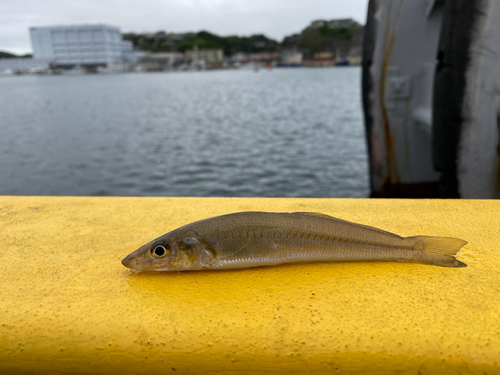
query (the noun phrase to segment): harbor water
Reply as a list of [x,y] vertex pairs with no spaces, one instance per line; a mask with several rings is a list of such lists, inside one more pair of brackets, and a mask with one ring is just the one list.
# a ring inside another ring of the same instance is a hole
[[192,72],[57,76],[22,76],[0,77],[0,195],[178,196],[339,197],[367,197],[369,193],[367,156],[362,119],[359,67],[314,69],[275,69],[271,71],[231,70]]

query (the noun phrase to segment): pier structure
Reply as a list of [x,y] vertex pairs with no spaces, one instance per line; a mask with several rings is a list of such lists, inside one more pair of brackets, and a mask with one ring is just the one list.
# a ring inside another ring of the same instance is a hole
[[[500,326],[499,311],[500,260],[497,249],[500,238],[500,202],[495,200],[452,200],[252,198],[11,197],[3,195],[0,199],[0,294],[1,300],[0,373],[16,374],[89,373],[95,374],[218,373],[364,373],[377,374],[400,373],[495,373],[499,371]],[[380,228],[403,236],[426,235],[458,237],[469,242],[456,256],[467,268],[449,268],[401,262],[322,263],[286,265],[227,271],[165,272],[136,272],[124,267],[120,260],[140,246],[182,225],[205,218],[239,211],[320,212],[343,219]]]

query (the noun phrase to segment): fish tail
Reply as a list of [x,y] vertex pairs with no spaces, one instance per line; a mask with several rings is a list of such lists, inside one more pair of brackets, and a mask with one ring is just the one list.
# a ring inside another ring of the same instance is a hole
[[457,260],[454,255],[468,242],[457,238],[445,237],[417,236],[413,237],[408,237],[417,241],[417,248],[423,251],[419,260],[419,263],[429,264],[446,267],[466,267],[467,265]]

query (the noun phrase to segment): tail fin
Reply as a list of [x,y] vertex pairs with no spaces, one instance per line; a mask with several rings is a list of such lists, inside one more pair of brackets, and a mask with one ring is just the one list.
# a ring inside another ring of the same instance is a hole
[[421,263],[430,264],[446,267],[466,267],[467,265],[457,260],[454,255],[468,242],[457,238],[445,237],[417,236],[412,237],[407,237],[417,241],[417,249],[422,250],[422,254]]

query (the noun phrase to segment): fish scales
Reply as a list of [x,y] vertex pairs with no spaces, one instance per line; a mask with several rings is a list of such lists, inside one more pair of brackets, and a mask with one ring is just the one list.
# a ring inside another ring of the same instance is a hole
[[465,267],[453,256],[467,242],[456,238],[422,236],[404,237],[372,227],[354,223],[317,213],[288,213],[242,212],[202,220],[184,226],[162,236],[143,246],[125,258],[122,262],[125,266],[139,270],[173,271],[245,268],[299,262],[374,261],[402,261],[451,267]]

